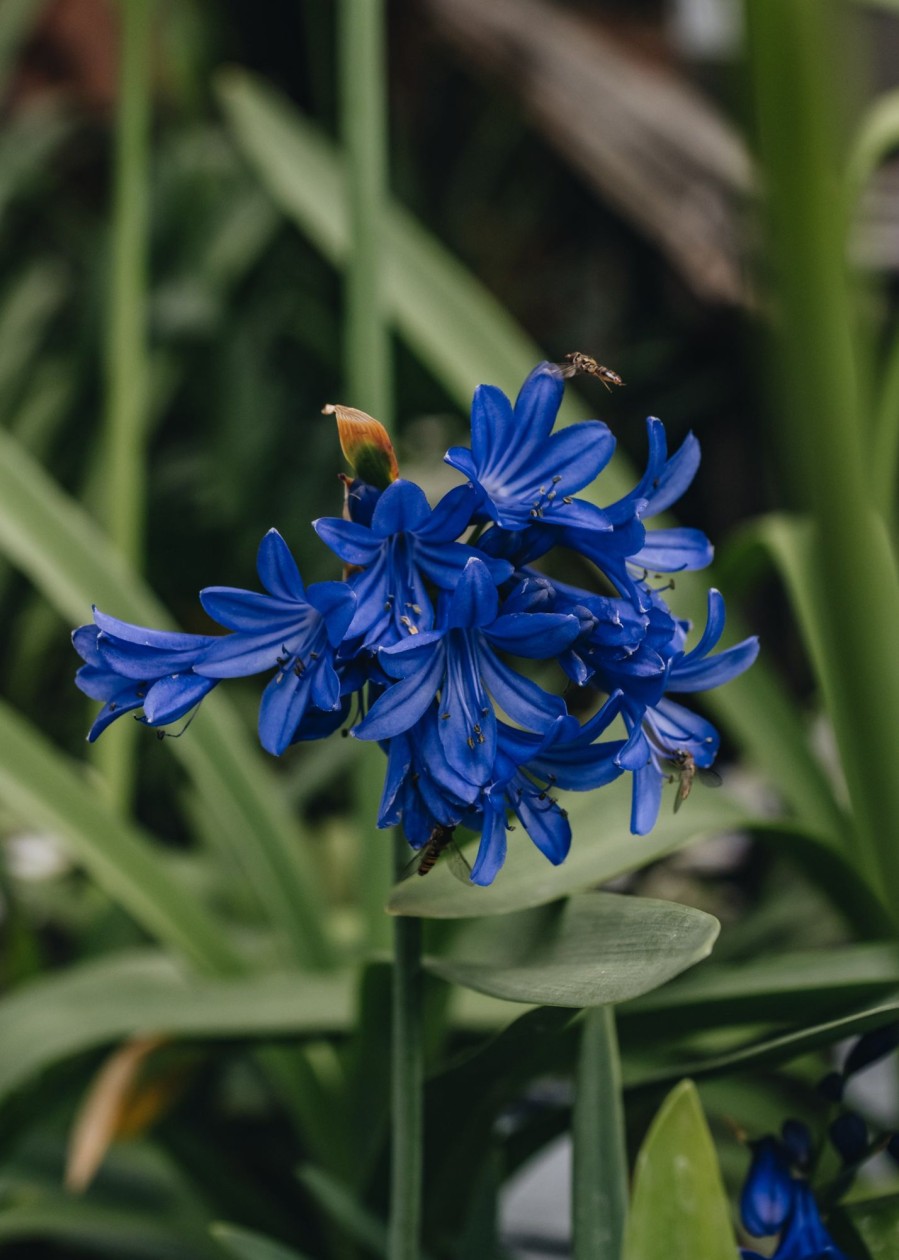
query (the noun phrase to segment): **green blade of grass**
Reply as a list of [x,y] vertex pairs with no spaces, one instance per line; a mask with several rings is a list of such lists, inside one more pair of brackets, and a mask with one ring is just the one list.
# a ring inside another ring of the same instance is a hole
[[0,797],[21,820],[64,837],[101,887],[155,937],[177,949],[203,970],[232,971],[238,963],[221,931],[199,902],[169,875],[149,839],[117,816],[69,759],[57,751],[7,705],[0,703],[0,741],[5,751],[0,763]]

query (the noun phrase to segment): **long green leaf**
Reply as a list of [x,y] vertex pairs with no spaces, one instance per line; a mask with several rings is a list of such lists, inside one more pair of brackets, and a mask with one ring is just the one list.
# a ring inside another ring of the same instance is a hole
[[196,899],[170,875],[150,839],[111,810],[71,760],[56,750],[10,708],[0,701],[0,742],[5,750],[0,762],[0,795],[8,807],[23,820],[64,837],[97,882],[152,935],[181,952],[204,970],[228,971],[236,968],[237,960],[214,921]]
[[668,1035],[733,1024],[811,1021],[833,1016],[899,990],[899,946],[892,944],[866,944],[766,957],[746,964],[712,963],[629,1004],[620,1014],[630,1037],[644,1030],[651,1036],[663,1018]]
[[44,1069],[72,1055],[136,1035],[157,1034],[188,1038],[266,1038],[327,1033],[348,1029],[353,1017],[353,978],[341,973],[319,976],[298,972],[275,972],[228,978],[199,977],[156,950],[120,951],[109,957],[81,963],[18,987],[0,1000],[0,1099],[7,1096]]
[[673,903],[601,893],[578,895],[559,905],[473,922],[455,939],[452,958],[426,959],[427,969],[445,979],[506,1000],[566,1007],[614,1004],[627,1001],[662,984],[708,955],[719,932],[719,922],[706,913]]
[[28,1201],[0,1210],[0,1243],[55,1241],[104,1255],[128,1256],[130,1260],[221,1260],[226,1255],[215,1242],[176,1222],[169,1222],[156,1211],[141,1211],[131,1207],[115,1207],[77,1199],[57,1193],[42,1192],[28,1196]]
[[[483,285],[426,232],[416,220],[394,203],[388,210],[385,227],[386,302],[399,334],[465,410],[475,384],[488,380],[513,394],[542,353]],[[277,204],[336,266],[345,265],[351,248],[343,173],[334,146],[275,91],[244,71],[230,70],[218,76],[218,94],[234,137]],[[707,697],[707,703],[775,782],[806,824],[839,849],[847,826],[826,779],[809,752],[802,724],[779,683],[759,662],[748,676]],[[601,488],[606,503],[631,489],[635,478],[620,456],[602,473]],[[683,585],[685,615],[701,620],[705,612],[698,586]],[[559,417],[564,424],[582,418],[587,412],[569,392]],[[734,634],[744,633],[733,623]]]
[[626,1151],[620,1063],[614,1007],[599,1007],[586,1012],[582,1023],[572,1120],[573,1165],[572,1172],[572,1227],[574,1260],[621,1260],[628,1201],[628,1168]]
[[631,1068],[625,1067],[625,1088],[654,1088],[683,1076],[704,1077],[726,1075],[790,1061],[812,1051],[850,1037],[899,1021],[899,997],[860,1009],[852,1014],[788,1032],[764,1037],[720,1054],[711,1055],[704,1059],[677,1057],[663,1068],[637,1064]]
[[225,1223],[217,1223],[210,1227],[211,1236],[236,1260],[305,1260],[304,1256],[293,1248],[289,1248],[262,1235]]
[[[332,957],[324,921],[322,898],[311,869],[303,863],[303,837],[279,795],[278,785],[222,696],[209,696],[188,737],[171,743],[206,796],[216,801],[225,824],[225,837],[270,918],[286,955],[317,966]],[[92,602],[127,620],[160,626],[170,624],[166,613],[128,569],[87,514],[49,478],[14,439],[0,431],[0,551],[25,572],[59,613],[74,624],[85,620]],[[103,738],[116,739],[115,726]]]
[[632,1201],[622,1260],[737,1260],[737,1250],[717,1157],[696,1090],[691,1081],[683,1081],[670,1093],[653,1122],[637,1158]]
[[853,1203],[842,1208],[840,1215],[848,1220],[855,1236],[867,1250],[867,1260],[893,1260],[899,1253],[899,1195],[894,1194]]

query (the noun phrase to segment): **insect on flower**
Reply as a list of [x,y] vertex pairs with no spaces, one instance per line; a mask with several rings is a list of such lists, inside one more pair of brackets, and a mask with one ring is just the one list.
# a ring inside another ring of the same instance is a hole
[[612,384],[619,387],[624,385],[623,380],[615,371],[600,363],[596,359],[581,352],[572,352],[563,356],[563,361],[557,365],[563,377],[567,379],[579,375],[592,375],[601,381],[607,389],[611,390]]
[[668,782],[678,781],[678,788],[674,804],[674,812],[676,813],[689,796],[695,779],[710,787],[719,787],[723,783],[720,776],[715,770],[697,767],[693,755],[688,751],[680,750],[674,756],[663,761],[662,766],[668,772]]
[[427,875],[433,868],[442,854],[446,853],[449,867],[453,875],[463,883],[471,884],[471,866],[453,837],[454,827],[437,824],[425,845],[417,852],[400,877],[403,880],[416,873],[420,876]]

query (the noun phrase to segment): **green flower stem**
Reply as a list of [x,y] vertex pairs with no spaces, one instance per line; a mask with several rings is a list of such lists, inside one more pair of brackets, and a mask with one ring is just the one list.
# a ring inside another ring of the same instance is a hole
[[857,305],[846,267],[847,199],[844,132],[839,89],[852,65],[834,0],[754,0],[746,5],[750,65],[765,189],[773,304],[778,330],[777,414],[788,483],[815,521],[817,534],[814,581],[823,603],[820,684],[832,719],[853,808],[858,866],[897,920],[896,890],[899,886],[899,778],[895,766],[899,673],[895,663],[896,628],[899,623],[899,575],[883,519],[878,513],[868,470],[864,398],[871,396],[862,372],[869,356],[859,353]]
[[[392,1103],[390,1212],[387,1260],[420,1260],[423,1124],[423,1033],[421,943],[421,921],[413,917],[397,916],[395,922],[392,1000],[391,1083]],[[396,867],[398,873],[408,859],[408,848],[400,831],[394,832]]]
[[[339,44],[341,123],[346,165],[351,247],[346,276],[345,354],[347,401],[379,419],[389,431],[392,419],[391,361],[382,268],[387,178],[387,106],[383,0],[341,0],[339,11]],[[421,922],[400,916],[395,922],[392,997],[391,1094],[391,1182],[388,1251],[389,1260],[420,1260],[422,1179],[423,1051],[421,949]],[[374,797],[368,782],[362,783],[358,798],[367,811],[360,819],[360,831],[374,847],[387,837],[377,837],[369,811]],[[400,871],[408,859],[408,848],[399,832],[394,837],[396,871]],[[374,769],[368,756],[359,769],[368,778]],[[373,887],[380,882],[368,864]]]
[[576,1077],[573,1117],[573,1155],[572,1220],[574,1260],[620,1260],[627,1212],[628,1184],[621,1073],[613,1006],[588,1008],[583,1019]]
[[346,382],[348,402],[380,420],[389,430],[392,416],[391,366],[389,332],[386,320],[381,261],[387,187],[387,107],[383,0],[341,0],[339,11],[341,129],[347,169],[347,193],[351,235],[350,259],[346,272]]
[[[102,519],[115,546],[129,566],[140,570],[145,509],[145,449],[148,383],[146,320],[148,216],[148,161],[150,110],[150,39],[153,11],[153,0],[120,0],[119,11],[121,27],[118,104],[117,109],[109,289],[103,362],[105,394]],[[112,804],[126,808],[133,785],[135,726],[130,721],[99,747],[97,755]]]

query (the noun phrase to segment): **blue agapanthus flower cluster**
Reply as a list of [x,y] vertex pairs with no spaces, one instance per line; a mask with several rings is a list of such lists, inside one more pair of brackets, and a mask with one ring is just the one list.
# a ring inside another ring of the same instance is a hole
[[[565,387],[561,370],[545,362],[532,371],[513,406],[499,389],[485,384],[473,395],[471,447],[453,447],[445,458],[466,480],[432,507],[420,487],[400,477],[386,431],[364,413],[334,407],[344,451],[356,476],[345,479],[344,516],[314,521],[316,533],[344,564],[343,580],[305,586],[288,546],[275,529],[264,536],[257,555],[261,592],[211,586],[200,593],[203,609],[227,634],[199,635],[144,629],[96,610],[93,624],[76,630],[74,644],[85,662],[76,679],[83,692],[104,703],[88,737],[94,739],[121,714],[141,708],[143,723],[159,727],[185,716],[222,679],[256,674],[266,677],[259,713],[259,741],[274,756],[299,741],[324,737],[346,723],[358,739],[378,741],[387,757],[379,826],[400,825],[415,849],[460,824],[481,834],[471,879],[489,885],[503,863],[513,814],[550,862],[561,863],[568,851],[572,832],[554,791],[598,788],[625,772],[633,775],[632,831],[644,835],[656,822],[664,785],[676,779],[678,800],[714,761],[720,740],[713,726],[671,697],[720,685],[749,667],[758,652],[755,638],[712,656],[724,626],[724,604],[717,591],[709,591],[707,625],[693,649],[686,650],[688,624],[676,617],[650,576],[703,568],[713,550],[700,531],[682,528],[647,531],[645,522],[674,503],[691,482],[699,462],[699,445],[692,435],[669,457],[662,422],[648,419],[649,458],[645,473],[629,495],[603,508],[577,496],[602,473],[616,444],[606,424],[591,420],[552,432]],[[580,554],[596,578],[588,590],[551,578],[542,561],[556,547]]]

